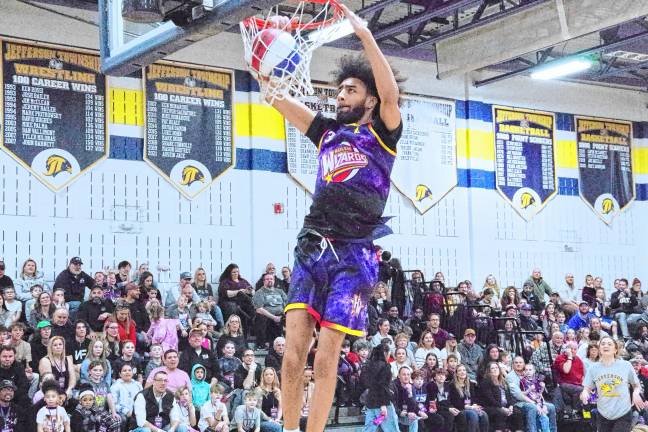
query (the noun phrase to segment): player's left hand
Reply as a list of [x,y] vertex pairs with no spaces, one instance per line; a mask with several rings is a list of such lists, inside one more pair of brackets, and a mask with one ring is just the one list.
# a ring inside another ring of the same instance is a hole
[[359,37],[363,35],[363,34],[370,33],[367,24],[367,22],[359,17],[344,4],[340,3],[340,6],[345,16],[348,20],[352,27],[355,33]]

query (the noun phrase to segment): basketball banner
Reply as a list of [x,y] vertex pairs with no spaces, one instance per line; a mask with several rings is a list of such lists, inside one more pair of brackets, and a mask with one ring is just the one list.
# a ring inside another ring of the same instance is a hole
[[100,73],[100,59],[98,54],[91,51],[12,39],[0,40],[1,65],[0,82],[1,93],[0,116],[0,146],[49,188],[54,191],[61,190],[87,170],[108,156],[106,118],[106,77]]
[[145,116],[146,131],[145,136],[144,159],[188,199],[192,199],[205,190],[221,175],[234,164],[233,123],[232,113],[233,91],[233,72],[228,70],[169,62],[158,62],[144,68]]
[[635,198],[635,188],[633,179],[631,149],[632,145],[632,126],[631,122],[576,116],[575,121],[578,149],[579,171],[579,194],[588,205],[606,224],[610,224],[616,215],[625,209]]
[[543,208],[548,201],[557,193],[557,183],[555,167],[555,113],[498,106],[493,106],[493,115],[495,142],[496,188],[521,216],[528,221]]
[[457,185],[457,173],[455,127],[456,115],[454,101],[422,97],[404,96],[402,99],[401,112],[403,123],[403,132],[397,146],[397,154],[391,178],[395,187],[412,202],[415,208],[422,214],[432,207]]

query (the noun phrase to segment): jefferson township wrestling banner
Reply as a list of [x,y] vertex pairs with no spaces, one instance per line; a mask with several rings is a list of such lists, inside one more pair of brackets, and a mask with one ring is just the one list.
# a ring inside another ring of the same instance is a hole
[[632,144],[632,123],[623,121],[584,117],[575,117],[575,123],[577,136],[579,167],[579,191],[582,198],[588,205],[606,224],[610,224],[615,216],[627,207],[635,198],[635,187],[633,178],[631,150]]
[[521,216],[528,221],[543,208],[547,201],[557,193],[557,184],[554,153],[555,139],[555,117],[553,113],[531,110],[497,106],[493,106],[493,117],[495,138],[496,188]]
[[445,195],[457,185],[455,123],[456,117],[455,102],[448,100],[409,96],[402,97],[401,113],[403,122],[403,134],[397,145],[397,155],[391,178],[395,187],[412,202],[415,208],[422,214],[439,202]]
[[0,41],[1,64],[0,83],[0,146],[51,190],[58,191],[64,188],[86,171],[108,156],[108,146],[105,109],[106,103],[106,77],[100,73],[100,58],[96,52],[22,40],[5,39]]
[[145,109],[146,132],[145,136],[144,159],[188,199],[192,199],[205,190],[222,174],[234,165],[234,154],[232,106],[234,84],[232,71],[208,67],[201,67],[169,62],[157,62],[146,67],[144,71]]

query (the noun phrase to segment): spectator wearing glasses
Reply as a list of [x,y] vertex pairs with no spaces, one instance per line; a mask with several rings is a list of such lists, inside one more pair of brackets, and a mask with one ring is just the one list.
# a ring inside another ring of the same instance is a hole
[[274,277],[273,286],[287,292],[287,288],[284,285],[283,280],[276,276],[276,268],[273,263],[269,263],[266,265],[265,272],[261,276],[255,285],[255,289],[261,288],[264,284],[264,277],[266,274],[270,274]]
[[166,371],[158,370],[152,373],[150,382],[144,390],[135,396],[133,412],[136,422],[137,428],[130,432],[161,432],[177,425],[171,423],[170,414],[173,409],[177,410],[177,403],[172,392],[167,388],[169,380]]

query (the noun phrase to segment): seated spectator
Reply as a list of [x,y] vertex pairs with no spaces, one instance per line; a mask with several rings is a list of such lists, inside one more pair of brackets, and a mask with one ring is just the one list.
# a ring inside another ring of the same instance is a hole
[[567,324],[572,330],[576,331],[582,327],[588,327],[591,319],[593,315],[590,312],[589,303],[585,301],[581,301],[579,304],[579,308],[577,312],[573,315]]
[[[435,345],[435,340],[431,330],[425,330],[422,334],[417,348],[414,354],[416,365],[415,363],[416,368],[422,367],[425,361],[426,356],[430,353],[434,353],[437,357],[438,360],[441,353],[439,349]],[[439,366],[442,366],[441,361]]]
[[106,374],[102,361],[96,360],[90,363],[88,370],[88,377],[84,384],[90,385],[95,397],[94,411],[98,418],[100,429],[110,432],[119,432],[121,428],[121,418],[116,410],[113,396],[110,390],[110,385],[105,382],[104,377]]
[[538,349],[534,351],[531,357],[531,362],[538,373],[542,373],[546,377],[551,377],[551,370],[553,365],[553,361],[562,351],[564,340],[564,335],[560,331],[556,331],[552,335],[549,345],[550,353],[547,349],[547,345],[543,343]]
[[47,355],[47,351],[49,344],[49,340],[51,336],[51,322],[43,320],[36,325],[36,332],[30,343],[31,349],[32,362],[31,365],[32,369],[38,369],[40,360]]
[[149,348],[149,359],[146,365],[144,372],[144,377],[143,375],[144,380],[148,379],[152,370],[163,366],[162,358],[163,352],[161,344],[152,344]]
[[0,348],[0,381],[7,380],[11,381],[16,387],[15,398],[16,396],[16,402],[25,405],[29,403],[29,399],[27,395],[30,385],[30,380],[27,378],[25,366],[15,359],[15,348],[5,345]]
[[194,431],[193,427],[197,425],[196,414],[195,408],[191,400],[191,392],[187,387],[183,386],[175,391],[175,396],[176,404],[170,414],[171,423],[177,425],[176,431],[181,432],[190,432]]
[[398,373],[398,378],[393,381],[391,386],[392,396],[392,404],[399,409],[398,423],[408,427],[409,432],[416,432],[418,429],[419,418],[427,418],[427,415],[419,410],[418,404],[413,397],[411,378],[412,370],[406,366],[400,369]]
[[410,337],[407,333],[401,332],[394,336],[394,340],[395,348],[404,348],[407,352],[407,356],[409,360],[411,365],[415,365],[416,363],[414,352],[418,346],[413,343],[410,343]]
[[59,336],[63,337],[67,341],[71,341],[74,337],[75,333],[75,329],[72,323],[69,318],[69,313],[67,309],[63,308],[57,308],[53,314],[51,324],[52,329],[51,332],[52,336]]
[[610,296],[610,310],[611,314],[619,324],[620,330],[623,337],[630,337],[630,333],[628,327],[628,321],[634,321],[638,319],[636,311],[639,303],[637,293],[632,291],[628,286],[628,280],[624,278],[618,279],[618,289]]
[[417,341],[420,340],[420,336],[427,327],[427,323],[424,317],[423,308],[420,306],[415,306],[409,319],[405,321],[406,326],[412,330],[412,339]]
[[[188,306],[188,298],[182,294],[173,305],[167,307],[164,314],[170,319],[176,320],[179,324],[179,330],[181,338],[179,341],[179,346],[182,350],[186,347],[185,342],[188,335],[188,332],[193,326],[190,309]],[[209,316],[203,318],[203,323],[206,318],[212,318]]]
[[90,364],[95,361],[100,361],[103,365],[104,375],[103,380],[109,387],[112,382],[112,368],[111,364],[107,359],[108,352],[107,350],[107,346],[104,340],[97,339],[92,341],[91,340],[86,358],[81,363],[79,370],[81,382],[86,382],[88,379]]
[[2,308],[8,312],[3,321],[4,321],[5,327],[9,327],[13,324],[19,321],[22,315],[23,303],[16,299],[16,295],[14,287],[6,287],[3,292],[1,296],[3,300]]
[[200,410],[200,418],[198,423],[198,427],[201,432],[225,432],[229,431],[229,420],[227,408],[222,400],[225,393],[225,388],[220,384],[212,384],[210,388],[210,400],[204,403]]
[[123,363],[119,369],[119,377],[110,388],[110,392],[114,399],[115,409],[116,413],[120,416],[122,424],[127,425],[134,408],[134,395],[136,395],[143,390],[141,383],[133,379],[134,375],[132,366],[128,363]]
[[[197,364],[193,365],[190,376],[191,376],[192,390],[192,403],[196,409],[200,410],[201,407],[210,400],[210,383],[206,379],[206,367],[198,362]],[[218,382],[216,380],[212,380],[212,385]]]
[[434,343],[435,347],[440,348],[444,347],[449,337],[449,332],[440,327],[441,321],[441,316],[437,313],[430,313],[428,323],[428,328],[431,332],[434,339]]
[[89,323],[93,332],[102,332],[105,320],[111,316],[114,309],[114,305],[112,301],[103,298],[103,288],[98,285],[94,285],[90,292],[90,299],[81,303],[77,315],[77,319]]
[[[576,354],[578,345],[574,342],[568,342],[565,345],[561,354],[557,356],[554,362],[553,367],[556,373],[557,381],[564,406],[564,410],[557,407],[557,410],[564,411],[565,415],[576,416],[581,407],[579,396],[583,389],[584,365],[582,360]],[[554,400],[558,403],[558,398]]]
[[283,356],[285,351],[285,338],[280,336],[274,339],[273,344],[265,358],[265,366],[273,368],[279,376],[281,373],[281,368],[283,360]]
[[75,335],[73,339],[67,342],[68,344],[67,350],[72,359],[75,371],[78,377],[80,372],[80,365],[87,355],[89,346],[91,341],[88,335],[89,326],[85,321],[77,320],[75,327]]
[[102,285],[103,297],[106,300],[113,302],[120,298],[122,293],[122,289],[118,285],[117,273],[113,271],[108,271],[106,277],[106,282]]
[[513,407],[514,401],[508,388],[500,367],[496,362],[489,362],[485,374],[479,383],[478,391],[479,399],[484,410],[488,415],[490,421],[493,427],[496,432],[501,432],[505,430],[522,431],[523,427],[523,419],[521,413]]
[[390,329],[390,325],[389,321],[385,318],[380,318],[377,323],[377,333],[372,336],[370,340],[371,347],[375,347],[381,344],[383,339],[390,339],[390,345],[393,351],[395,345],[394,344],[392,336],[389,333]]
[[519,294],[517,290],[514,286],[508,286],[504,291],[502,295],[500,303],[501,303],[501,310],[505,310],[507,306],[512,305],[517,307],[520,303],[520,298]]
[[17,299],[24,303],[32,299],[31,288],[35,285],[39,285],[43,290],[48,291],[49,287],[45,281],[43,273],[38,270],[36,261],[30,258],[23,263],[22,269],[17,278],[12,282],[15,289]]
[[592,342],[588,344],[585,355],[582,358],[584,366],[585,371],[589,370],[593,365],[599,361],[599,350],[597,342]]
[[146,342],[146,332],[150,326],[150,321],[143,301],[140,300],[141,292],[139,287],[133,283],[128,283],[125,288],[125,297],[121,299],[121,303],[129,308],[130,312],[130,317],[135,324],[136,336],[136,345],[144,346]]
[[188,345],[186,349],[181,352],[179,363],[179,368],[183,370],[187,373],[192,373],[194,365],[199,364],[204,366],[206,375],[205,380],[208,385],[216,383],[220,374],[217,359],[215,354],[202,346],[203,334],[199,328],[193,328],[189,333]]
[[44,405],[37,411],[36,418],[37,432],[51,431],[62,432],[71,432],[70,423],[70,418],[66,411],[61,405],[59,399],[59,389],[55,383],[48,382],[43,388],[44,398]]
[[303,388],[302,405],[300,413],[300,430],[306,430],[306,422],[308,418],[310,411],[310,405],[312,402],[315,385],[313,382],[313,370],[309,365],[304,369],[303,378]]
[[262,412],[261,429],[262,432],[279,432],[283,431],[281,423],[282,416],[281,395],[279,379],[276,371],[271,367],[265,367],[262,372],[262,379],[256,391],[259,396],[259,404]]
[[151,325],[147,333],[147,339],[150,344],[160,344],[164,352],[171,350],[177,351],[178,345],[178,339],[177,330],[180,330],[180,324],[178,320],[165,318],[164,308],[158,302],[152,302],[147,306],[147,310],[150,319]]
[[70,311],[70,305],[66,301],[64,288],[57,287],[53,289],[52,294],[52,301],[54,305],[57,309],[62,308]]
[[481,362],[484,351],[482,347],[475,343],[476,337],[476,332],[472,329],[466,329],[464,332],[464,337],[462,341],[458,346],[457,350],[461,356],[462,362],[466,367],[469,376],[471,380],[476,381],[477,379],[477,375],[478,367]]
[[11,326],[14,322],[15,314],[7,309],[4,301],[4,297],[0,293],[0,326],[7,328]]
[[447,374],[447,379],[448,381],[452,381],[454,379],[454,375],[457,367],[460,363],[459,357],[455,354],[450,353],[448,356],[445,363],[444,368]]
[[449,354],[455,354],[461,363],[461,356],[458,350],[458,345],[456,337],[452,334],[448,334],[448,337],[445,344],[444,348],[440,350],[439,356],[439,360],[442,365],[447,358]]
[[26,327],[23,323],[19,322],[14,324],[9,328],[11,336],[8,345],[14,348],[16,361],[22,363],[25,367],[31,363],[31,345],[23,339]]
[[416,369],[416,365],[411,363],[407,356],[406,350],[403,348],[397,348],[394,352],[394,356],[393,361],[389,364],[391,365],[392,375],[393,379],[397,379],[400,368],[405,367],[409,367],[412,372]]
[[274,280],[272,285],[278,288],[287,293],[287,288],[283,285],[283,281],[276,274],[276,266],[272,263],[267,263],[265,270],[261,275],[261,276],[258,280],[255,285],[255,289],[258,289],[262,287],[264,283],[264,277],[267,273],[273,275]]
[[392,305],[388,310],[387,318],[390,323],[390,335],[395,336],[404,331],[405,325],[403,321],[399,315],[399,311],[397,307]]
[[391,304],[388,299],[387,290],[387,285],[381,281],[376,284],[372,296],[370,300],[370,304],[374,306],[379,316],[385,316],[389,310],[391,306]]
[[[469,379],[465,365],[458,365],[454,379],[449,387],[450,413],[459,411],[455,416],[456,420],[457,431],[478,432],[487,432],[489,429],[489,422],[487,414],[477,402],[477,391],[476,387]],[[457,410],[453,412],[452,408]]]
[[248,391],[254,389],[261,381],[261,367],[255,360],[254,350],[250,349],[245,349],[241,357],[242,361],[234,372],[234,388]]
[[33,310],[35,306],[37,300],[40,295],[44,290],[40,285],[34,285],[30,288],[30,292],[31,296],[30,299],[26,300],[24,305],[24,316],[28,324]]
[[177,350],[169,349],[163,355],[163,366],[152,370],[146,382],[145,387],[146,388],[150,387],[153,383],[157,372],[162,371],[166,373],[168,379],[166,386],[167,390],[174,392],[182,386],[187,386],[191,391],[191,381],[188,374],[182,370],[178,368],[179,359]]
[[103,338],[105,342],[107,351],[107,359],[111,362],[115,361],[121,354],[121,342],[119,332],[119,324],[111,317],[104,322],[104,327]]
[[249,329],[255,315],[255,311],[252,302],[252,297],[254,293],[254,289],[249,282],[240,276],[239,267],[235,264],[230,264],[224,270],[219,279],[218,302],[221,307],[225,321],[233,314],[239,315],[242,319],[245,328]]
[[478,368],[477,373],[479,377],[485,377],[488,373],[488,367],[491,362],[499,363],[501,359],[501,353],[502,351],[497,344],[489,344],[486,348],[484,355],[479,364]]
[[434,431],[449,431],[453,430],[455,417],[459,412],[451,404],[449,400],[450,384],[447,379],[447,375],[445,369],[437,369],[434,374],[434,379],[427,384],[427,398],[425,406],[427,415],[425,422],[427,429]]
[[257,408],[258,400],[258,396],[255,391],[247,392],[244,397],[244,404],[237,407],[234,412],[233,421],[237,426],[238,432],[259,432],[261,423],[261,410]]
[[127,340],[121,343],[121,356],[112,362],[113,372],[113,378],[115,379],[119,378],[119,374],[124,364],[127,364],[131,366],[131,373],[138,382],[143,382],[143,375],[144,371],[143,362],[136,353],[134,344],[131,340]]
[[54,283],[53,289],[62,288],[65,294],[64,299],[69,305],[70,312],[73,314],[73,318],[76,318],[76,312],[84,298],[86,288],[90,289],[94,284],[94,279],[82,270],[83,261],[78,257],[72,257],[67,268],[58,274]]
[[222,349],[222,354],[218,361],[221,373],[221,377],[219,377],[219,381],[226,386],[226,391],[230,391],[235,388],[235,373],[241,364],[240,358],[235,357],[236,351],[236,347],[232,341],[226,341]]
[[270,342],[282,334],[283,327],[282,323],[284,315],[284,309],[287,303],[287,298],[284,291],[274,286],[274,274],[266,274],[263,279],[263,283],[262,287],[258,288],[253,297],[252,301],[256,311],[255,322],[255,333],[257,340],[257,346],[268,349]]
[[40,360],[38,370],[40,375],[42,376],[48,373],[52,373],[60,388],[65,391],[69,398],[72,394],[72,390],[76,385],[77,379],[71,359],[67,356],[65,348],[65,339],[60,336],[52,336],[49,341],[47,355]]
[[[144,272],[140,273],[137,284],[138,284],[140,291],[140,299],[145,300],[149,298],[148,293],[151,288],[158,288],[154,280],[153,274],[148,271]],[[162,302],[161,294],[158,300]]]
[[173,393],[167,387],[168,377],[166,372],[162,370],[156,370],[151,377],[151,385],[146,388],[135,396],[133,414],[136,420],[136,426],[138,427],[130,432],[144,432],[157,431],[163,429],[168,430],[172,425],[170,415],[171,411],[177,406]]
[[216,349],[219,354],[221,353],[226,342],[231,342],[234,344],[236,353],[240,355],[244,349],[248,347],[242,324],[241,319],[238,315],[233,314],[230,315],[225,324],[222,335],[217,344]]
[[539,313],[544,306],[541,309],[541,303],[545,303],[534,293],[534,285],[532,281],[528,281],[523,284],[522,292],[520,296],[522,300],[523,298],[531,308],[530,310],[535,313]]

